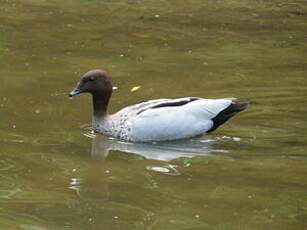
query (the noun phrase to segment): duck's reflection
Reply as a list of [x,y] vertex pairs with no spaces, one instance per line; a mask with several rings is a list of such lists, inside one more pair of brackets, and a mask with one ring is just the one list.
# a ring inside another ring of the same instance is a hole
[[[112,184],[127,186],[127,182],[125,178],[129,178],[131,186],[140,186],[133,183],[134,179],[147,178],[146,186],[150,187],[150,183],[155,183],[153,177],[149,175],[153,172],[176,176],[180,175],[180,168],[187,167],[191,164],[185,159],[198,155],[207,156],[212,154],[211,145],[216,140],[208,139],[200,139],[200,138],[178,141],[155,143],[133,143],[123,142],[100,135],[91,136],[92,140],[91,157],[93,160],[89,167],[80,170],[79,178],[71,178],[70,187],[68,188],[75,190],[79,197],[85,198],[90,200],[103,201],[110,200],[111,192],[110,192]],[[135,154],[146,160],[133,161],[133,165],[127,163],[127,169],[118,166],[119,162],[112,159],[108,163],[106,160],[111,151],[116,151]],[[183,160],[173,161],[182,157]],[[133,171],[130,170],[131,167],[135,167]],[[129,175],[125,172],[129,170]]]
[[93,136],[91,153],[91,157],[96,160],[100,160],[104,161],[108,156],[110,151],[119,151],[129,153],[133,153],[143,157],[147,159],[152,159],[162,161],[170,161],[175,159],[184,157],[188,158],[199,155],[211,155],[211,144],[216,141],[213,139],[190,139],[177,141],[167,142],[140,143],[122,142],[115,139],[110,139],[104,136],[98,134],[98,135]]

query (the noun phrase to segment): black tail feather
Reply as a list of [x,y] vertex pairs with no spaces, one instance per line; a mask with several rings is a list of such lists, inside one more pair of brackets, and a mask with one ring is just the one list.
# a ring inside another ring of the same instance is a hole
[[224,123],[233,116],[240,112],[244,110],[248,107],[250,103],[248,102],[243,102],[239,103],[234,103],[229,106],[218,114],[217,116],[212,119],[213,123],[214,123],[212,128],[211,129],[207,131],[207,133],[211,132],[218,128],[218,127]]

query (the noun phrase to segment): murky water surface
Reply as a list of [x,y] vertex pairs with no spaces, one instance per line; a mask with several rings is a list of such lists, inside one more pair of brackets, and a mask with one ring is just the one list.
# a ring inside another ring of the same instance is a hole
[[[168,1],[93,0],[43,1],[34,0],[14,1],[2,0],[0,4],[0,112],[1,116],[0,147],[0,229],[29,230],[93,229],[210,230],[267,229],[274,230],[307,230],[307,122],[306,118],[307,76],[307,4],[304,0],[214,1],[210,0]],[[109,140],[101,136],[93,137],[88,128],[91,118],[91,97],[83,95],[69,101],[67,95],[84,72],[93,68],[104,68],[110,72],[117,87],[111,102],[110,112],[140,101],[163,97],[197,96],[210,98],[235,97],[252,102],[252,106],[210,135],[172,143],[134,144]],[[142,86],[136,92],[129,91],[136,86]]]

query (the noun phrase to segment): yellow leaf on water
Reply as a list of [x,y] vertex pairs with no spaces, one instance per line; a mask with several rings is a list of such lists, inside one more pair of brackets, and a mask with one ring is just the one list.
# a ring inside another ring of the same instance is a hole
[[140,89],[142,87],[140,86],[135,86],[129,91],[134,92]]

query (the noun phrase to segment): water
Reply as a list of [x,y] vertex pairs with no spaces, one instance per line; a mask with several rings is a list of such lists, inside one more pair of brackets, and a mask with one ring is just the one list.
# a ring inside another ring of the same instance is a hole
[[[307,5],[305,1],[245,1],[241,0],[225,1],[175,1],[80,1],[0,1],[0,59],[1,63],[0,106],[1,121],[0,140],[0,229],[36,230],[59,229],[107,229],[198,230],[210,229],[226,230],[287,229],[303,230],[307,228],[306,138],[307,130],[305,99],[307,95],[306,31],[307,21]],[[117,88],[111,101],[110,112],[114,112],[125,106],[145,100],[163,97],[197,96],[210,98],[235,97],[252,102],[251,107],[211,134],[176,143],[130,144],[93,136],[88,130],[91,114],[90,96],[82,95],[68,101],[68,94],[83,73],[92,68],[103,68],[109,71]],[[137,86],[142,86],[135,91],[130,90]]]

